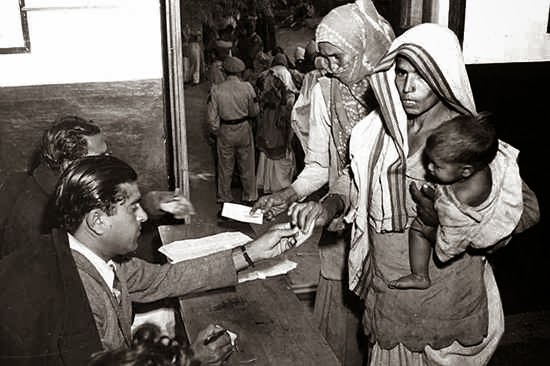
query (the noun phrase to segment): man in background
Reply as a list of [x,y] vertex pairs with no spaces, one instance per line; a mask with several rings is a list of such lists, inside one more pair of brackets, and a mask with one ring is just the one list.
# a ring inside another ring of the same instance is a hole
[[[22,173],[12,178],[0,192],[0,198],[3,206],[0,223],[0,258],[15,250],[38,242],[41,235],[48,234],[57,224],[52,200],[55,186],[59,175],[73,162],[85,156],[109,154],[108,148],[105,138],[98,125],[92,121],[76,116],[64,116],[54,122],[51,127],[46,130],[42,138],[40,150],[40,161],[38,165],[30,174]],[[172,202],[166,208],[177,218],[181,218],[180,211],[193,212],[190,204],[185,198],[172,192],[160,191],[152,191],[145,195],[142,204],[149,214],[160,215],[161,202]]]
[[229,56],[224,59],[223,66],[228,78],[220,84],[212,85],[208,102],[208,123],[210,131],[216,136],[218,177],[217,178],[217,203],[229,202],[233,201],[231,186],[235,161],[236,159],[238,165],[242,187],[242,201],[247,203],[257,200],[255,169],[255,152],[251,120],[259,115],[259,106],[253,86],[248,82],[240,80],[240,76],[245,69],[245,64],[238,58]]

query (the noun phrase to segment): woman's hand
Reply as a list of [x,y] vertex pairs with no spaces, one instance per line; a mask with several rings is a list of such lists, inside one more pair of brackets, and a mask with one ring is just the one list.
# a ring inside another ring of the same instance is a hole
[[264,216],[267,220],[271,220],[286,210],[291,202],[293,202],[297,199],[297,195],[291,187],[287,188],[273,194],[260,197],[253,206],[251,210],[251,216],[258,210],[262,210]]
[[279,255],[291,248],[296,244],[295,236],[298,232],[298,228],[290,228],[279,225],[275,225],[265,233],[255,240],[246,245],[246,249],[253,262],[255,262],[274,257]]
[[421,189],[418,189],[415,183],[413,182],[409,185],[409,189],[413,200],[417,206],[417,215],[420,220],[426,225],[431,226],[439,226],[439,220],[436,212],[434,206],[434,197],[435,191],[433,187],[428,184],[422,185]]
[[193,353],[193,359],[200,361],[200,365],[222,365],[225,360],[230,356],[233,351],[233,346],[229,335],[225,329],[220,326],[211,324],[201,331],[199,333],[191,346]]
[[313,231],[314,226],[323,226],[327,224],[329,220],[329,212],[320,202],[310,201],[309,202],[293,204],[289,207],[288,214],[291,225],[299,228],[302,233],[309,233]]

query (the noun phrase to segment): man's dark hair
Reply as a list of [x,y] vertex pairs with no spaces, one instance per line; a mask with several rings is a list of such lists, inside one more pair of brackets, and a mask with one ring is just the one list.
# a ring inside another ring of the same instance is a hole
[[72,163],[62,174],[57,184],[55,199],[56,210],[66,230],[71,233],[75,232],[87,213],[94,209],[100,209],[110,215],[114,213],[115,204],[122,202],[129,197],[127,192],[121,188],[121,184],[137,182],[137,173],[126,162],[111,156],[87,156]]
[[162,334],[160,329],[157,325],[150,323],[144,323],[137,328],[134,333],[132,345],[129,348],[124,346],[118,349],[113,349],[102,351],[91,356],[88,366],[166,366],[185,364],[191,366],[197,366],[201,363],[194,359],[192,350],[187,346],[183,346],[178,343],[176,339]]
[[87,142],[83,136],[93,136],[101,133],[100,129],[93,121],[84,119],[77,116],[65,116],[55,121],[53,125],[45,132],[42,139],[41,154],[42,160],[46,162],[54,171],[60,171],[63,167],[84,156],[88,153]]

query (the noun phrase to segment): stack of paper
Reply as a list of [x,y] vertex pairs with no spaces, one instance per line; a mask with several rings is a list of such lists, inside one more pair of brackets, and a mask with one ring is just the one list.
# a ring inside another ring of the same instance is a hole
[[176,263],[182,261],[200,257],[215,253],[220,251],[227,250],[240,246],[252,241],[250,237],[240,232],[226,232],[196,239],[191,239],[176,241],[160,247],[159,251],[168,257],[171,263]]

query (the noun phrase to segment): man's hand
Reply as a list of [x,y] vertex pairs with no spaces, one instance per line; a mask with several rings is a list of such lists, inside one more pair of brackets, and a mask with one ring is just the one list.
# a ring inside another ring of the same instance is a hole
[[313,201],[302,203],[296,203],[291,205],[288,211],[288,215],[292,226],[295,226],[299,228],[302,233],[309,233],[313,231],[314,226],[323,226],[327,224],[329,219],[329,215],[328,211],[321,203]]
[[199,361],[201,365],[222,365],[225,360],[230,356],[233,351],[233,348],[230,337],[226,330],[220,326],[211,324],[201,331],[199,333],[191,346],[194,355],[193,358]]
[[247,252],[253,261],[255,262],[274,257],[281,254],[292,247],[296,244],[295,236],[298,232],[298,228],[286,228],[276,224],[265,233],[255,240],[246,245]]
[[192,204],[182,193],[178,187],[174,192],[159,192],[162,194],[159,198],[159,208],[163,211],[170,213],[177,219],[182,219],[186,216],[195,214],[194,208]]
[[253,206],[251,210],[252,215],[258,210],[262,210],[264,216],[267,220],[271,220],[286,210],[291,202],[293,202],[297,199],[297,195],[291,187],[287,188],[273,194],[260,197]]
[[434,197],[435,191],[433,187],[428,184],[422,185],[421,189],[418,189],[415,183],[413,182],[409,185],[409,189],[413,200],[417,206],[417,215],[420,220],[426,225],[431,226],[439,226],[439,220],[436,212],[434,206]]

